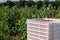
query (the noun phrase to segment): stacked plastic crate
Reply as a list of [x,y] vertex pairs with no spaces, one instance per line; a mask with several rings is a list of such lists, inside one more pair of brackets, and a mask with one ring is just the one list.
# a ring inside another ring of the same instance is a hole
[[[56,23],[59,23],[54,18],[53,20],[50,20],[50,19],[29,19],[27,20],[27,40],[57,40],[58,38],[56,38],[56,35],[58,35],[58,32],[56,33],[55,31],[58,30],[58,29],[56,29],[57,27],[56,27]],[[60,27],[59,28],[60,28]],[[60,29],[59,29],[60,30]],[[58,36],[57,37],[58,37]],[[55,38],[56,38],[56,39]]]
[[28,36],[27,40],[50,40],[48,39],[54,40],[52,38],[54,37],[52,35],[54,34],[52,30],[53,30],[52,25],[51,25],[53,21],[51,20],[40,19],[34,20],[36,19],[31,19],[30,21],[30,18],[27,22],[27,35],[28,33],[27,38]]

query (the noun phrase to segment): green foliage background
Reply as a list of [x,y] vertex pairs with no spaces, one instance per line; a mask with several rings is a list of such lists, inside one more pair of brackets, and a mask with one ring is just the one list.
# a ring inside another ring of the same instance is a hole
[[60,18],[60,8],[59,10],[60,7],[57,8],[59,9],[54,9],[56,8],[51,6],[53,5],[50,4],[46,7],[45,3],[41,8],[38,9],[38,6],[36,5],[29,7],[27,5],[24,7],[20,7],[20,8],[16,5],[10,8],[8,7],[10,6],[4,6],[0,7],[0,40],[27,40],[27,27],[26,24],[27,26],[26,21],[27,19],[40,18]]

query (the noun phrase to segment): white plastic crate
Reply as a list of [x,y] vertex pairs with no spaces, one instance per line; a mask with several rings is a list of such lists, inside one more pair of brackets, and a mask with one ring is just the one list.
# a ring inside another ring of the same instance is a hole
[[60,19],[53,19],[47,18],[49,19],[45,18],[41,18],[43,19],[28,19],[27,22],[27,40],[60,40]]

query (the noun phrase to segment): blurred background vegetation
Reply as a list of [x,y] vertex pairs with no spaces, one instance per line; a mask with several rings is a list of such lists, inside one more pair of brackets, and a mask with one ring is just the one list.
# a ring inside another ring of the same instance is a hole
[[59,0],[57,1],[49,1],[47,0],[43,1],[39,1],[35,2],[31,0],[29,1],[22,0],[13,2],[9,0],[7,2],[1,3],[0,4],[0,40],[27,40],[27,30],[26,21],[27,19],[38,18],[60,18],[60,1]]

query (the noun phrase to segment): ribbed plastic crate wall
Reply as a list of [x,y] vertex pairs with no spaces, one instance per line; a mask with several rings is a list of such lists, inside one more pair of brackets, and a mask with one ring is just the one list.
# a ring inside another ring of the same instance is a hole
[[60,38],[60,30],[59,32],[60,28],[60,23],[58,22],[60,19],[28,19],[27,22],[27,40],[60,40],[59,36]]

